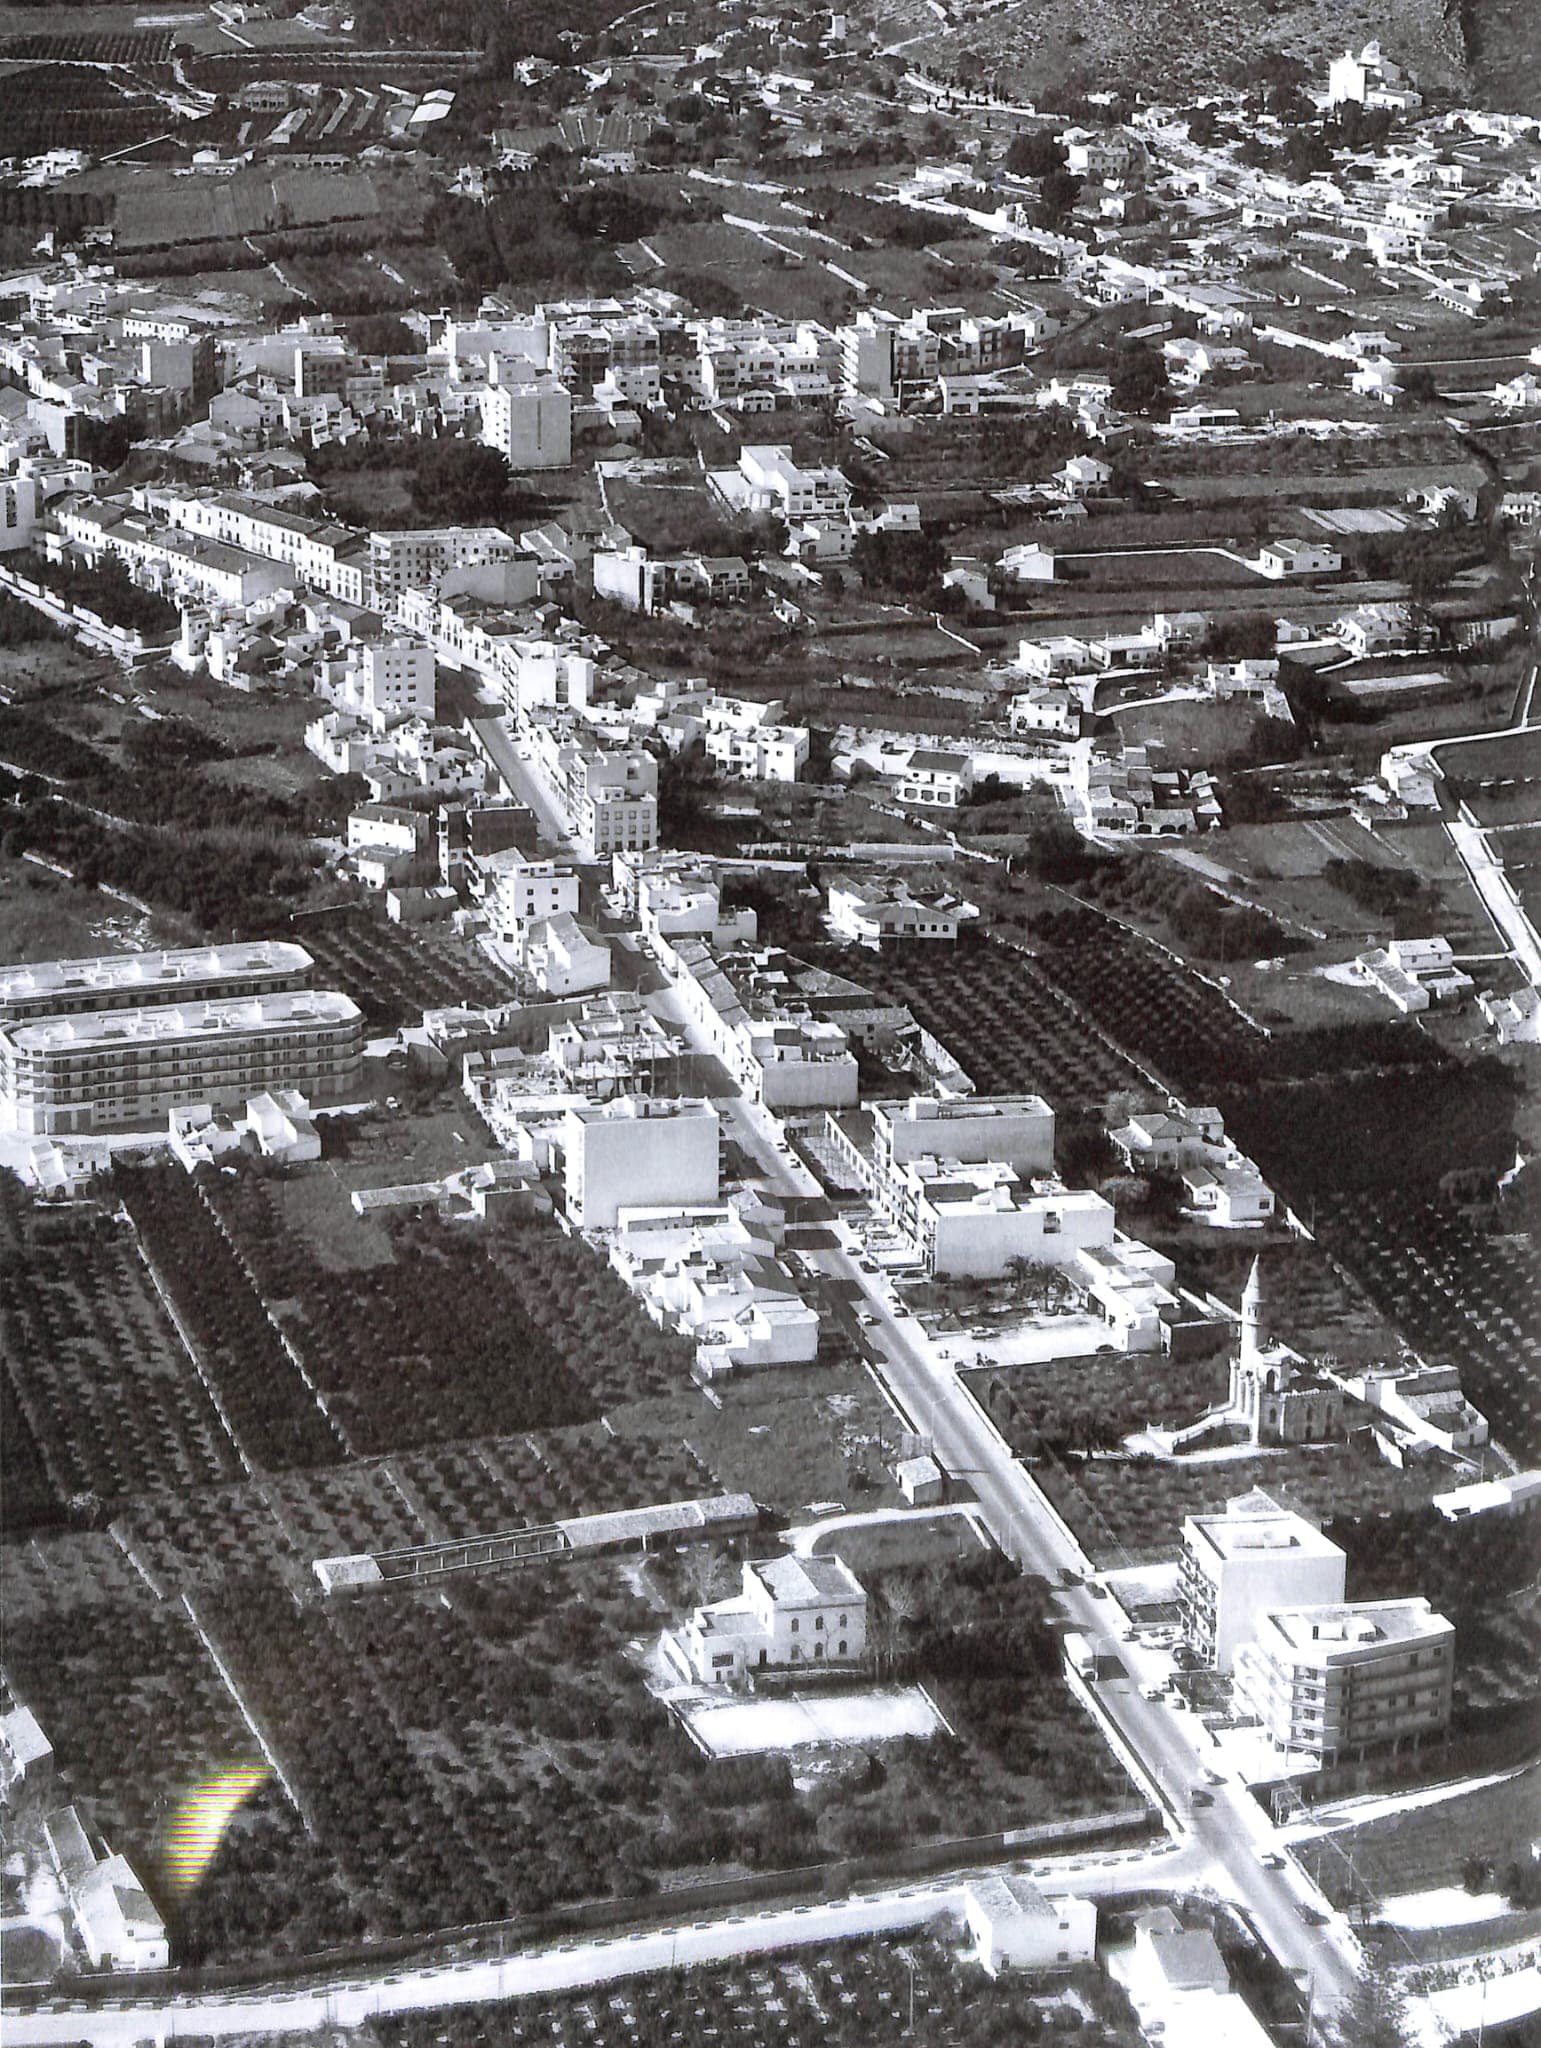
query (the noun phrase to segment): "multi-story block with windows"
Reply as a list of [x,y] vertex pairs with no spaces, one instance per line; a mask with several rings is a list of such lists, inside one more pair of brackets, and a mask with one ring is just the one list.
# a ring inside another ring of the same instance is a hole
[[1342,1602],[1345,1583],[1346,1554],[1309,1521],[1278,1504],[1260,1488],[1230,1501],[1222,1513],[1191,1516],[1184,1522],[1180,1577],[1180,1594],[1186,1639],[1211,1665],[1225,1672],[1233,1669],[1240,1646],[1254,1638],[1265,1615],[1295,1607]]
[[1253,1639],[1238,1648],[1235,1661],[1235,1687],[1278,1749],[1327,1764],[1440,1732],[1451,1714],[1455,1627],[1421,1597],[1386,1601],[1290,1608],[1261,1615]]
[[36,962],[0,969],[0,1025],[92,1011],[115,1011],[280,993],[308,988],[313,970],[312,958],[302,946],[288,941],[262,941],[140,953]]
[[610,859],[618,853],[649,851],[658,845],[656,759],[643,748],[607,748],[586,733],[565,732],[556,727],[538,726],[534,734],[534,762],[555,799],[583,859]]
[[368,576],[371,602],[386,604],[410,589],[430,587],[446,570],[517,561],[522,552],[517,540],[497,527],[449,527],[376,531],[368,539]]
[[113,1127],[149,1127],[163,1123],[169,1110],[190,1103],[237,1107],[260,1093],[296,1089],[315,1103],[343,1100],[358,1086],[362,1045],[362,1015],[350,998],[335,992],[298,991],[205,1002],[180,1002],[145,1008],[48,1016],[0,1028],[0,1119],[24,1137],[46,1136]]

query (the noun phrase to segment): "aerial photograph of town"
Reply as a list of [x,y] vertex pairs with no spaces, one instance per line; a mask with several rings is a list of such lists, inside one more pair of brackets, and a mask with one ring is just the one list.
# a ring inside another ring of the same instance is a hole
[[0,2041],[35,2048],[1541,2048],[1541,0],[0,0]]

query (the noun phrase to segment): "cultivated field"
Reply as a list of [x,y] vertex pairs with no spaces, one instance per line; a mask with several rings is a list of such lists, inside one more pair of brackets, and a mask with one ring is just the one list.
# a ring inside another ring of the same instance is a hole
[[349,911],[305,920],[295,933],[315,959],[317,985],[338,988],[357,1001],[371,1030],[385,1031],[407,1023],[420,1024],[424,1009],[463,1006],[496,1006],[514,1000],[514,985],[485,954],[449,933],[420,933],[380,922],[361,912]]
[[101,1507],[147,1491],[208,1486],[232,1479],[240,1469],[234,1445],[200,1382],[125,1224],[87,1213],[49,1218],[38,1216],[12,1176],[0,1175],[0,1352],[7,1383],[58,1503],[90,1498]]
[[1357,1887],[1381,1900],[1460,1883],[1463,1864],[1471,1857],[1482,1858],[1500,1875],[1515,1858],[1529,1859],[1536,1795],[1541,1792],[1541,1766],[1497,1785],[1353,1827],[1335,1830],[1326,1842],[1306,1841],[1296,1853],[1335,1902],[1354,1896]]
[[370,2031],[382,2048],[507,2048],[527,2042],[575,2048],[602,2041],[637,2048],[862,2048],[909,2033],[932,2048],[991,2048],[1002,2039],[1023,2042],[1067,2036],[1085,2048],[1142,2048],[1143,2036],[1119,1988],[1105,1974],[1089,1970],[1047,1980],[1006,1974],[982,1997],[978,1970],[962,1958],[951,1926],[901,1940],[873,1940],[744,1959],[736,1964],[632,1980],[590,1993],[437,2011],[402,2020],[376,2021]]
[[954,948],[891,951],[861,969],[863,981],[906,1005],[956,1056],[982,1093],[1041,1092],[1057,1110],[1102,1103],[1116,1090],[1149,1086],[1137,1068],[1087,1023],[1034,959],[995,944]]
[[1114,1566],[1176,1555],[1184,1516],[1221,1509],[1229,1499],[1257,1487],[1319,1524],[1336,1515],[1374,1515],[1421,1504],[1448,1483],[1448,1475],[1396,1470],[1372,1451],[1337,1445],[1263,1453],[1250,1457],[1172,1461],[1096,1458],[1049,1462],[1036,1475],[1099,1566]]
[[1426,1358],[1458,1365],[1466,1394],[1487,1414],[1496,1437],[1520,1460],[1532,1463],[1541,1451],[1541,1381],[1536,1372],[1535,1305],[1541,1294],[1541,1259],[1529,1237],[1486,1235],[1429,1201],[1388,1191],[1375,1197],[1345,1194],[1324,1205],[1321,1218],[1324,1243],[1353,1269],[1368,1292]]

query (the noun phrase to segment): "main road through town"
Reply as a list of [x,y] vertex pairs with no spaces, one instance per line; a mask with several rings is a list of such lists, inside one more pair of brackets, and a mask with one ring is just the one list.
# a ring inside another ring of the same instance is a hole
[[[1138,1683],[1127,1677],[1101,1681],[1089,1693],[1147,1791],[1161,1801],[1179,1835],[1202,1846],[1224,1887],[1248,1912],[1257,1931],[1279,1962],[1312,1985],[1315,2011],[1328,2012],[1347,1995],[1362,1968],[1358,1945],[1342,1916],[1328,1913],[1286,1858],[1281,1869],[1263,1862],[1276,1848],[1272,1823],[1246,1788],[1231,1778],[1212,1783],[1205,1777],[1207,1737],[1194,1714],[1144,1696]],[[881,1274],[866,1272],[851,1251],[836,1245],[802,1254],[846,1298],[859,1303],[875,1369],[915,1430],[929,1437],[939,1463],[973,1489],[990,1532],[1004,1552],[1025,1568],[1054,1580],[1087,1575],[1088,1560],[1035,1479],[1018,1461],[945,1359],[928,1342],[917,1320],[901,1308]],[[781,1141],[775,1120],[738,1096],[717,1103],[728,1133],[757,1166],[769,1189],[785,1195],[813,1193],[818,1184]],[[1111,1600],[1080,1585],[1064,1585],[1057,1595],[1073,1628],[1105,1637]],[[699,1038],[671,990],[654,997],[654,1007],[686,1029],[693,1042]]]

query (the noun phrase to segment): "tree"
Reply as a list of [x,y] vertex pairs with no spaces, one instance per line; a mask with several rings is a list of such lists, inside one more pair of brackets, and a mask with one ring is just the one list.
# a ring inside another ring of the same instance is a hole
[[1361,1976],[1331,2026],[1329,2036],[1333,2048],[1411,2048],[1412,2037],[1404,1992],[1388,1970],[1371,1968]]
[[1051,171],[1042,178],[1039,189],[1039,212],[1044,225],[1054,225],[1067,219],[1072,212],[1080,195],[1083,181],[1064,169],[1059,168]]
[[410,485],[414,507],[431,524],[479,524],[493,521],[502,513],[509,490],[510,473],[507,459],[500,452],[471,440],[447,439],[429,446]]
[[1171,389],[1166,364],[1161,354],[1149,342],[1137,341],[1126,345],[1116,358],[1111,375],[1112,398],[1115,405],[1122,411],[1144,414],[1170,403]]
[[1008,147],[1004,161],[1007,172],[1014,176],[1043,178],[1064,167],[1067,156],[1063,144],[1048,131],[1029,130],[1018,134]]

